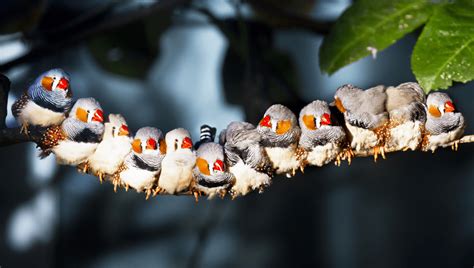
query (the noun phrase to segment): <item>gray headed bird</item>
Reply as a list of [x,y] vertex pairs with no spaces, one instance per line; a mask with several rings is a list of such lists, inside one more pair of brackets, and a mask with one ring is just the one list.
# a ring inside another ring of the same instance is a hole
[[427,134],[423,143],[423,150],[430,150],[433,152],[440,146],[444,147],[449,143],[454,142],[453,148],[457,150],[459,138],[463,135],[465,127],[465,123],[463,115],[459,112],[456,109],[451,98],[445,93],[435,92],[428,95],[426,105],[427,111],[426,130]]
[[396,87],[388,87],[386,90],[387,97],[386,106],[387,111],[389,114],[389,134],[386,143],[386,148],[393,151],[396,150],[416,150],[421,145],[423,134],[424,125],[426,121],[426,115],[424,103],[426,98],[423,90],[417,83],[411,82],[401,84]]
[[345,124],[351,136],[351,147],[357,151],[366,150],[373,150],[374,158],[376,161],[379,153],[385,158],[384,147],[386,132],[386,125],[388,122],[388,114],[385,107],[387,97],[384,86],[379,86],[364,90],[349,84],[338,88],[335,94],[335,99],[334,103],[340,112],[344,114]]
[[122,115],[118,114],[109,114],[109,121],[105,123],[105,128],[103,138],[93,154],[88,157],[86,165],[94,175],[98,176],[102,183],[104,176],[109,177],[115,173],[123,162],[125,158],[131,151],[131,138],[129,135],[129,130],[126,121]]
[[142,127],[136,133],[132,142],[132,151],[126,156],[125,160],[119,169],[114,175],[113,181],[114,186],[119,184],[125,186],[126,191],[130,187],[134,189],[138,192],[146,192],[146,199],[149,198],[154,188],[162,167],[162,163],[165,153],[165,145],[162,131],[153,127]]
[[67,118],[58,126],[49,127],[43,135],[42,139],[39,145],[43,151],[40,156],[44,157],[53,151],[59,164],[78,165],[85,161],[94,153],[102,138],[104,130],[103,119],[103,112],[99,103],[93,98],[82,98],[77,100]]
[[273,170],[271,163],[266,154],[264,147],[261,145],[262,137],[254,125],[246,122],[231,122],[220,134],[220,144],[224,145],[224,149],[226,158],[226,162],[229,170],[235,177],[235,181],[230,192],[233,198],[245,195],[253,190],[258,190],[262,192],[264,188],[272,184],[270,175]]
[[162,163],[162,171],[158,182],[158,186],[154,193],[155,195],[160,193],[175,194],[189,190],[193,177],[193,170],[196,160],[195,152],[193,150],[193,145],[190,133],[186,129],[178,128],[167,133],[165,137],[166,147],[166,154]]
[[277,174],[286,174],[287,178],[294,175],[296,170],[300,168],[301,164],[298,155],[303,152],[298,151],[298,142],[301,131],[298,125],[297,119],[293,112],[283,105],[276,104],[269,107],[265,113],[258,126],[257,129],[262,136],[262,143],[276,173]]
[[224,197],[232,185],[234,179],[232,174],[226,169],[224,150],[223,146],[214,142],[216,129],[205,125],[201,127],[201,139],[199,143],[200,144],[196,152],[196,165],[193,171],[194,175],[194,182],[192,187],[192,191],[195,195],[197,202],[197,198],[201,193],[207,195],[209,200],[210,199],[217,195]]
[[27,133],[27,129],[28,125],[47,127],[61,124],[66,117],[66,114],[70,111],[72,103],[72,93],[69,82],[70,80],[68,74],[61,69],[52,69],[42,74],[29,86],[27,91],[12,105],[12,114],[16,117],[22,128],[22,132]]
[[338,165],[340,161],[339,157],[346,143],[346,135],[342,126],[335,125],[331,117],[331,112],[327,103],[323,101],[317,100],[308,104],[300,111],[299,122],[302,133],[299,142],[299,147],[305,150],[305,156],[303,160],[302,166],[308,164],[318,166],[322,166],[336,159]]

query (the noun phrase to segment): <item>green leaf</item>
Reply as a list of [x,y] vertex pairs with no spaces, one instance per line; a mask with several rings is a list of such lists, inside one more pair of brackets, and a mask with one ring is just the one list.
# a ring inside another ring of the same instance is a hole
[[331,30],[330,34],[325,38],[321,47],[319,55],[321,70],[331,74],[346,65],[362,58],[370,54],[370,49],[374,48],[380,51],[386,48],[408,33],[412,31],[427,21],[431,14],[432,10],[432,4],[427,0],[358,0],[343,13]]
[[415,46],[411,61],[413,71],[417,79],[426,92],[436,89],[445,89],[452,85],[452,81],[466,82],[474,79],[474,4],[470,1],[457,1],[453,4],[449,4],[438,6],[433,15],[425,27]]

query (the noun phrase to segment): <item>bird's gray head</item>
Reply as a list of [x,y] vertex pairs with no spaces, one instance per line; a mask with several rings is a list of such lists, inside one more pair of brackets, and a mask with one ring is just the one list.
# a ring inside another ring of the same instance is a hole
[[118,114],[110,114],[108,118],[109,118],[109,122],[107,123],[106,124],[106,131],[110,131],[110,133],[112,137],[125,136],[129,136],[129,129],[127,123],[125,119],[122,115]]
[[72,108],[71,112],[69,113],[69,117],[76,119],[84,123],[103,124],[103,111],[98,101],[93,98],[79,98],[76,102]]
[[188,151],[192,150],[193,145],[190,133],[186,129],[182,128],[177,128],[167,133],[165,138],[167,151],[168,153],[170,152],[183,151],[183,150]]
[[292,129],[297,126],[297,121],[296,117],[292,111],[286,107],[280,104],[276,104],[269,107],[265,113],[258,126],[259,131],[266,132],[270,131],[277,134],[277,135],[281,135],[285,134]]
[[164,155],[166,152],[166,146],[164,140],[162,131],[156,128],[152,127],[141,127],[137,132],[134,137],[132,144],[132,149],[136,155]]
[[68,74],[63,70],[59,68],[55,68],[57,69],[52,69],[45,72],[38,76],[34,83],[35,86],[38,87],[47,92],[59,92],[65,96],[72,97],[70,87],[70,78]]
[[446,113],[452,113],[456,111],[455,107],[452,100],[448,95],[448,94],[440,92],[435,92],[428,95],[426,105],[427,103],[428,115],[429,117],[433,117],[437,118],[442,116]]
[[211,175],[216,175],[225,172],[224,158],[224,154],[223,147],[217,143],[209,142],[211,143],[206,143],[202,145],[198,148],[197,153],[196,166],[200,173],[204,175],[210,176]]
[[334,103],[333,103],[342,114],[346,111],[346,103],[350,98],[352,96],[363,91],[359,88],[350,84],[347,84],[342,86],[337,89],[334,98]]
[[303,108],[300,112],[299,118],[299,122],[300,126],[303,131],[308,130],[315,130],[320,128],[323,126],[331,125],[331,113],[328,105],[325,101],[317,100],[310,103]]

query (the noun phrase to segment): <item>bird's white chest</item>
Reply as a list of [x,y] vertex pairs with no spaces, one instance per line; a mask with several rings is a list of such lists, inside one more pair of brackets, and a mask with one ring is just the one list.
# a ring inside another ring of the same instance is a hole
[[337,144],[333,143],[328,143],[322,146],[318,146],[314,147],[310,152],[309,150],[306,160],[310,165],[318,166],[322,166],[329,163],[330,162],[336,158],[341,149]]
[[464,127],[460,127],[462,128],[458,128],[446,133],[442,133],[438,135],[429,135],[428,137],[428,141],[427,145],[422,148],[426,151],[430,150],[433,152],[439,147],[444,147],[448,146],[447,144],[451,142],[460,139],[464,132]]
[[235,166],[229,167],[229,171],[233,174],[235,178],[235,182],[231,190],[234,196],[246,195],[248,193],[253,190],[257,190],[269,186],[271,183],[271,178],[267,174],[259,172],[244,163],[240,160]]
[[85,161],[89,156],[93,154],[97,147],[99,143],[88,143],[76,142],[68,140],[63,140],[65,141],[60,141],[58,145],[52,148],[52,150],[56,157],[58,163],[66,165],[77,165]]
[[59,125],[65,119],[65,115],[63,113],[55,112],[51,110],[42,107],[38,105],[32,101],[28,101],[28,102],[23,109],[19,115],[19,120],[22,124],[23,122],[34,125],[42,126],[44,127],[54,125]]
[[189,187],[193,177],[192,170],[195,165],[195,156],[193,152],[187,153],[180,152],[176,153],[174,152],[165,155],[162,162],[162,168],[160,176],[158,183],[158,186],[170,194],[174,194],[185,190]]
[[292,145],[287,148],[273,147],[265,147],[265,150],[273,166],[276,170],[276,174],[281,174],[285,173],[289,176],[290,175],[294,175],[294,172],[300,167],[301,163],[297,158],[296,151],[296,146]]
[[93,172],[102,172],[106,174],[113,174],[123,162],[125,158],[131,150],[130,139],[127,137],[118,137],[105,139],[97,146],[97,148],[95,151],[88,159],[89,165]]
[[153,187],[156,180],[156,176],[157,172],[155,171],[150,171],[133,167],[129,167],[120,173],[120,179],[123,183],[127,184],[132,188],[137,190],[137,192],[141,192],[147,189],[151,189]]
[[390,129],[390,138],[386,143],[386,147],[390,150],[398,150],[407,149],[416,150],[422,141],[422,128],[421,130],[422,123],[419,121],[408,121]]
[[374,148],[378,143],[378,138],[376,134],[371,130],[361,128],[353,126],[347,123],[346,124],[346,125],[352,137],[351,143],[351,147],[357,151],[364,150],[368,150]]

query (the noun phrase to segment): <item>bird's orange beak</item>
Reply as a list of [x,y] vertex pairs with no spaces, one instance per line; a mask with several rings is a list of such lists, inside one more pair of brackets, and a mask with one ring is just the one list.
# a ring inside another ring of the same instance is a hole
[[335,97],[335,101],[334,103],[338,110],[342,113],[344,113],[346,110],[343,105],[341,100],[337,97]]
[[151,138],[150,137],[147,141],[146,149],[151,150],[156,150],[157,148],[157,143],[155,139]]
[[198,157],[196,160],[196,165],[201,173],[205,175],[210,175],[209,167],[208,163],[205,159]]
[[184,149],[191,149],[193,145],[192,142],[191,138],[187,137],[185,137],[182,142],[181,148]]
[[121,136],[128,136],[129,134],[129,129],[127,125],[123,124],[122,125],[119,130],[118,135]]
[[453,112],[455,111],[455,107],[453,103],[451,101],[447,101],[444,106],[445,108],[445,112]]
[[103,122],[104,118],[103,120],[103,111],[99,109],[97,109],[94,114],[92,118],[92,121],[101,122]]
[[57,88],[64,90],[67,90],[69,86],[69,81],[66,79],[65,78],[61,78],[57,86]]
[[166,154],[166,143],[164,139],[160,139],[159,144],[160,153],[163,155]]
[[139,154],[142,153],[141,140],[139,139],[134,139],[132,143],[132,147],[133,151],[134,151]]
[[330,116],[328,113],[324,113],[321,118],[321,125],[331,125],[331,121]]
[[54,81],[51,77],[46,76],[44,77],[43,77],[41,81],[41,85],[47,90],[50,91],[52,90],[52,86]]
[[259,124],[260,126],[265,127],[271,128],[272,126],[271,121],[271,117],[268,115],[266,115],[266,116],[262,118]]
[[215,171],[219,171],[224,172],[224,165],[223,161],[218,159],[219,160],[216,160],[213,166],[213,170]]

